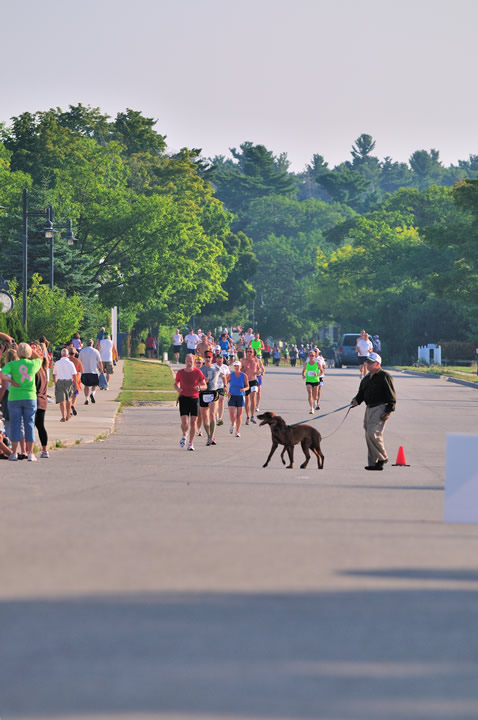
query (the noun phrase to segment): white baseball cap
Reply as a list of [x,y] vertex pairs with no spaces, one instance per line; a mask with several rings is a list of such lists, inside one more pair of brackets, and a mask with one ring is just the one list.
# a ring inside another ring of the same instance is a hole
[[376,353],[373,352],[369,354],[366,359],[370,362],[377,362],[381,364],[382,360],[381,356]]

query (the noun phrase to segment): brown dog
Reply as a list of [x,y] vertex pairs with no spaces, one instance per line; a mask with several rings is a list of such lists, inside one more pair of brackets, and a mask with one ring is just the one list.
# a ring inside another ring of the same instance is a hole
[[283,454],[287,451],[290,463],[287,467],[293,469],[293,463],[294,445],[301,443],[302,448],[305,455],[305,460],[300,467],[306,468],[310,459],[310,449],[316,455],[318,463],[318,468],[322,470],[324,463],[324,456],[320,448],[321,435],[316,429],[309,425],[304,425],[288,426],[282,417],[278,416],[271,412],[266,412],[256,416],[261,421],[260,426],[268,424],[271,429],[272,443],[272,447],[268,457],[263,467],[266,467],[279,444],[284,445],[284,448],[281,454],[281,459],[284,465]]

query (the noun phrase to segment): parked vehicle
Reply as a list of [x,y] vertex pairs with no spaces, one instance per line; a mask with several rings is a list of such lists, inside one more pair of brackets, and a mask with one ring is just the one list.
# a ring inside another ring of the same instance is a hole
[[335,368],[341,368],[344,364],[345,366],[354,365],[359,365],[358,355],[355,349],[357,340],[360,336],[360,333],[347,333],[342,336],[336,354]]

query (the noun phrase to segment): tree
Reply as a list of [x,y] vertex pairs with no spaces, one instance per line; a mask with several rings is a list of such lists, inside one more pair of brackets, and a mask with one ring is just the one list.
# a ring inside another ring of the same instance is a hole
[[417,179],[416,181],[419,189],[424,189],[430,185],[439,183],[443,172],[443,166],[439,159],[439,152],[433,149],[428,152],[424,150],[415,151],[410,158],[410,166]]

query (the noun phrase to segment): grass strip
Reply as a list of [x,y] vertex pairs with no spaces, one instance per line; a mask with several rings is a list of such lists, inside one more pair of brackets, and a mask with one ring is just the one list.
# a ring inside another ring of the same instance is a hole
[[165,392],[163,393],[147,392],[121,391],[115,401],[120,402],[123,407],[132,406],[139,402],[148,402],[152,403],[165,402],[175,402],[177,398],[177,392]]
[[471,368],[462,368],[447,366],[448,367],[434,366],[429,367],[403,366],[395,366],[397,370],[402,370],[427,374],[446,376],[475,383],[478,383],[478,375],[473,373]]
[[124,374],[122,389],[127,391],[140,390],[171,390],[174,382],[173,376],[168,365],[154,362],[148,362],[137,359],[129,358],[124,360],[123,366]]

